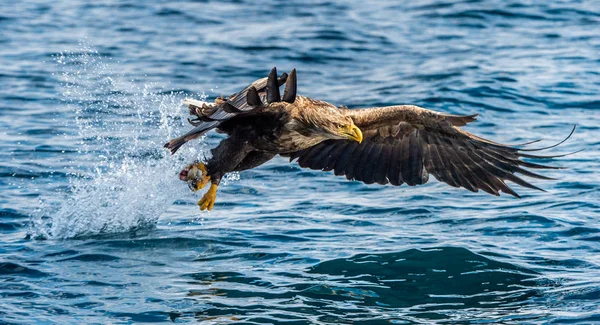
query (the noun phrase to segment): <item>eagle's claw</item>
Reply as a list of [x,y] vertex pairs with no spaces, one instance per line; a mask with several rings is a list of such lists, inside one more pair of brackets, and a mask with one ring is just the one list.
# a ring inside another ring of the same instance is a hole
[[211,178],[207,175],[207,171],[206,167],[204,163],[198,163],[196,164],[192,164],[188,166],[181,171],[179,176],[182,181],[187,181],[188,185],[192,191],[197,191],[201,189],[207,185]]
[[198,205],[202,211],[207,210],[208,208],[209,211],[213,209],[216,200],[217,184],[211,184],[210,188],[209,189],[204,195],[198,203]]

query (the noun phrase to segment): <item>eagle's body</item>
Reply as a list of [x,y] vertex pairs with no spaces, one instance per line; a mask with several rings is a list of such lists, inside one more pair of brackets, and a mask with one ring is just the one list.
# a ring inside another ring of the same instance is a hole
[[233,118],[220,124],[216,131],[225,133],[240,140],[248,141],[250,146],[258,151],[279,154],[291,153],[308,148],[330,138],[327,134],[312,132],[302,122],[308,119],[308,114],[313,112],[306,107],[319,107],[325,109],[337,110],[337,108],[327,103],[318,101],[302,96],[296,96],[294,103],[278,102],[258,109],[251,115]]
[[[285,73],[278,79],[274,68],[268,78],[259,79],[243,90],[226,99],[218,99],[213,106],[193,100],[185,100],[195,118],[189,122],[196,128],[164,145],[174,153],[184,143],[214,129],[229,136],[211,151],[214,156],[205,164],[192,164],[182,171],[180,178],[189,182],[192,189],[198,190],[211,181],[211,188],[199,203],[202,209],[212,209],[218,184],[225,173],[253,168],[266,162],[278,154],[296,159],[301,167],[327,171],[369,184],[373,183],[399,185],[403,184],[416,185],[426,183],[431,173],[440,181],[476,192],[480,189],[495,196],[503,192],[519,197],[507,184],[506,180],[529,188],[540,189],[514,175],[518,173],[526,176],[544,179],[548,178],[521,168],[558,168],[525,162],[521,158],[551,158],[522,153],[527,150],[504,145],[480,138],[458,128],[475,120],[476,115],[462,116],[440,113],[412,105],[406,105],[364,109],[351,109],[339,108],[329,103],[296,95],[296,74],[294,69],[288,77]],[[283,98],[279,93],[279,87],[286,83]]]

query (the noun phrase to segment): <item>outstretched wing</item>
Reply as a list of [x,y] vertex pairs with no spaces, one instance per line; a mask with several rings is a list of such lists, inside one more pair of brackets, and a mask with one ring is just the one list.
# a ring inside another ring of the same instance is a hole
[[504,192],[519,197],[505,182],[510,181],[525,187],[542,190],[514,174],[543,179],[549,178],[529,171],[523,168],[546,169],[556,169],[560,168],[523,161],[522,158],[552,158],[552,156],[538,156],[525,153],[527,150],[497,143],[479,137],[458,128],[475,120],[476,115],[463,116],[444,114],[410,105],[378,108],[350,110],[344,111],[363,132],[364,139],[362,143],[348,140],[327,140],[307,149],[292,154],[289,160],[298,159],[299,166],[324,171],[334,171],[335,175],[345,175],[348,180],[358,180],[368,184],[373,183],[399,185],[405,183],[411,186],[427,183],[430,174],[440,181],[455,187],[462,187],[474,192],[481,190],[494,195]]
[[[223,122],[241,114],[245,114],[249,113],[258,107],[259,103],[252,105],[252,100],[248,96],[257,96],[261,101],[267,97],[268,78],[266,77],[255,81],[241,91],[233,94],[226,99],[218,98],[214,104],[207,104],[197,100],[191,99],[185,99],[184,104],[189,107],[190,114],[195,118],[187,120],[195,127],[193,129],[181,136],[170,141],[163,146],[170,149],[172,154],[176,152],[182,145],[191,140],[201,136],[210,130],[215,128]],[[283,85],[286,81],[288,77],[287,73],[283,73],[277,80],[279,86]]]

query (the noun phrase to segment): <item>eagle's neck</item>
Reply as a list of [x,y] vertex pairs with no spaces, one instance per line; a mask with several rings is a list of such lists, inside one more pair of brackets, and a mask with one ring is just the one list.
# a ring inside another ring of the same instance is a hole
[[287,123],[285,125],[282,134],[278,140],[282,148],[281,149],[287,152],[293,152],[309,148],[329,138],[319,132],[317,132],[311,128],[306,126],[306,124],[299,120],[292,119]]
[[319,115],[324,113],[319,111],[325,103],[302,96],[297,96],[294,104],[289,104],[286,108],[288,119],[284,124],[280,135],[277,140],[279,148],[283,152],[293,152],[309,148],[323,141],[331,138],[331,136],[317,127],[318,123]]

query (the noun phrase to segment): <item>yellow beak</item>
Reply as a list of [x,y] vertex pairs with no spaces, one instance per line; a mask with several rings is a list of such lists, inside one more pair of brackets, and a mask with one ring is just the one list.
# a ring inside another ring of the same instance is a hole
[[360,143],[361,143],[363,139],[363,135],[361,131],[358,127],[353,124],[352,124],[346,132],[343,132],[346,134],[344,134],[348,139],[356,141]]

